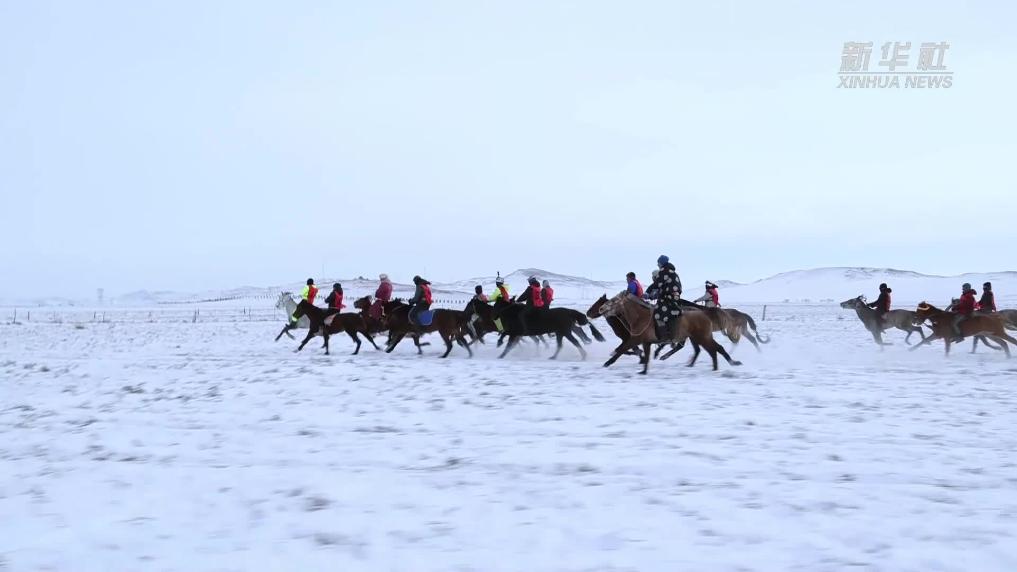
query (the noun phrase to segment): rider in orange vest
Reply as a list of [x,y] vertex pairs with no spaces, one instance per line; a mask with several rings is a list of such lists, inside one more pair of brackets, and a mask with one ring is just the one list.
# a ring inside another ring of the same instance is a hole
[[638,281],[634,272],[629,272],[626,276],[627,285],[626,292],[639,298],[643,298],[644,290],[640,282]]
[[340,310],[345,307],[343,304],[344,293],[340,283],[334,283],[332,292],[325,299],[327,305],[329,309],[338,309]]
[[538,308],[544,308],[544,300],[541,294],[540,282],[536,278],[531,276],[528,281],[529,285],[526,295],[524,297],[524,301],[527,306]]
[[542,284],[541,295],[543,302],[545,308],[549,308],[551,304],[554,299],[554,291],[551,287],[548,280],[544,279]]

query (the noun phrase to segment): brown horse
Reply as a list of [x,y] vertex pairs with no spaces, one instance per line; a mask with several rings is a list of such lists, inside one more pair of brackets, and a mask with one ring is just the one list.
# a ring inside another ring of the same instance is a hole
[[[465,315],[462,311],[442,309],[433,310],[433,318],[430,325],[424,326],[411,323],[409,319],[410,306],[398,298],[384,304],[384,308],[389,332],[389,339],[385,353],[390,353],[406,335],[410,335],[418,339],[421,334],[438,332],[446,346],[446,351],[441,357],[446,358],[453,349],[453,340],[468,351],[469,357],[473,356],[472,351],[465,339],[466,323]],[[419,343],[417,343],[418,354],[423,354]]]
[[329,355],[329,339],[331,335],[344,332],[357,344],[353,355],[357,355],[361,346],[361,342],[357,333],[365,336],[376,349],[381,350],[374,341],[365,322],[358,313],[341,313],[335,309],[326,310],[313,305],[305,300],[301,300],[292,315],[298,319],[306,315],[310,323],[307,335],[297,348],[298,353],[310,339],[319,334],[323,336],[325,353]]
[[[959,328],[963,337],[982,336],[999,343],[1009,359],[1010,351],[1007,342],[1017,345],[1017,340],[1005,332],[1005,318],[996,314],[980,314],[976,313],[961,322]],[[953,322],[957,314],[939,309],[923,301],[915,310],[915,322],[920,323],[928,321],[931,325],[933,333],[921,342],[909,349],[914,350],[937,339],[943,339],[945,343],[945,354],[949,354],[951,345],[954,340]]]
[[[766,344],[770,342],[769,337],[761,335],[758,331],[755,323],[750,315],[734,309],[702,306],[682,299],[679,304],[684,308],[688,308],[702,311],[710,318],[714,332],[722,332],[733,344],[732,353],[743,336],[749,340],[757,350],[761,352],[760,343]],[[672,344],[672,349],[658,359],[666,360],[682,348]],[[656,350],[654,357],[658,357],[665,347],[662,343]]]
[[741,365],[741,362],[733,360],[727,352],[713,337],[713,325],[709,317],[700,311],[686,310],[680,315],[676,337],[672,340],[659,340],[656,335],[652,313],[652,306],[635,297],[624,292],[609,300],[605,294],[587,310],[587,316],[617,317],[626,336],[619,336],[623,341],[614,351],[612,356],[603,366],[610,366],[620,357],[638,345],[642,344],[642,354],[640,360],[644,367],[640,374],[647,374],[652,344],[676,342],[681,347],[688,340],[693,344],[694,354],[687,366],[693,366],[700,353],[700,348],[705,348],[712,358],[714,371],[718,369],[717,353],[721,355],[732,365]]

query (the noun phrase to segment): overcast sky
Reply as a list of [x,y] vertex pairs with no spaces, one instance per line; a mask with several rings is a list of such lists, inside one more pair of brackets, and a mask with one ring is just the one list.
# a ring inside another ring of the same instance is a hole
[[[51,294],[90,296],[98,286],[113,294],[142,288],[186,290],[291,282],[309,277],[390,274],[404,280],[418,273],[440,281],[532,266],[603,279],[648,272],[661,252],[671,255],[682,272],[718,279],[750,280],[789,269],[842,265],[887,266],[941,274],[1015,269],[1017,207],[1014,10],[1009,3],[915,2],[412,2],[32,2],[0,2],[0,295]],[[874,41],[870,68],[876,70],[883,41],[912,41],[911,66],[922,42],[950,42],[944,63],[955,73],[952,89],[849,90],[836,88],[844,41]]]

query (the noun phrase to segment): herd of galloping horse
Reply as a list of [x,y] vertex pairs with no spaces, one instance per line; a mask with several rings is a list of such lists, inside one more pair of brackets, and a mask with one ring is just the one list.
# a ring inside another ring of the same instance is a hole
[[[682,300],[683,311],[673,338],[658,339],[652,315],[653,305],[624,291],[609,299],[605,294],[585,312],[563,307],[535,309],[513,300],[499,300],[492,304],[471,300],[463,310],[435,309],[429,326],[413,324],[409,318],[410,306],[398,298],[383,304],[383,314],[379,319],[371,315],[372,299],[369,295],[358,299],[353,303],[356,313],[322,309],[304,300],[295,301],[291,293],[281,293],[276,306],[302,322],[306,317],[308,333],[295,351],[300,351],[314,336],[321,335],[324,339],[323,347],[328,354],[330,336],[345,333],[355,342],[354,356],[360,351],[362,335],[378,350],[373,336],[387,332],[386,352],[391,352],[405,338],[410,337],[422,354],[421,336],[437,332],[446,346],[442,359],[451,353],[454,342],[473,355],[471,345],[484,342],[485,334],[498,334],[498,347],[508,338],[499,357],[503,358],[525,338],[546,346],[545,336],[555,336],[557,348],[550,359],[557,358],[565,340],[572,342],[584,360],[587,354],[582,345],[593,343],[583,328],[588,328],[593,339],[601,342],[606,340],[589,319],[603,317],[621,341],[604,366],[609,366],[624,355],[638,356],[643,367],[641,374],[647,372],[653,346],[658,346],[652,357],[667,359],[687,343],[692,345],[694,353],[688,365],[693,366],[703,348],[711,356],[714,370],[718,368],[717,354],[721,355],[732,365],[739,365],[712,336],[718,330],[736,345],[744,336],[758,349],[770,340],[757,332],[755,321],[747,314],[731,308],[709,308]],[[290,335],[288,323],[274,339]],[[669,352],[659,355],[669,345]]]
[[[304,300],[295,301],[291,293],[281,293],[276,307],[299,319],[302,328],[305,320],[308,333],[295,351],[300,351],[314,336],[322,335],[323,347],[328,355],[330,336],[345,333],[355,342],[354,356],[361,350],[361,335],[379,350],[373,336],[387,332],[385,352],[391,352],[405,338],[413,339],[419,354],[427,343],[420,340],[424,334],[438,333],[445,345],[444,359],[450,355],[455,342],[473,356],[472,344],[483,343],[485,334],[497,334],[499,347],[508,339],[499,357],[503,358],[524,338],[547,346],[544,336],[555,336],[556,349],[550,359],[557,358],[566,339],[576,347],[584,360],[588,356],[582,345],[593,343],[583,328],[588,328],[595,341],[606,341],[589,319],[604,317],[620,342],[604,365],[608,367],[624,355],[638,356],[644,375],[652,358],[666,359],[689,343],[694,352],[687,365],[692,367],[703,349],[711,356],[714,370],[718,369],[718,353],[731,365],[739,365],[714,338],[714,332],[721,332],[735,345],[744,337],[758,349],[771,340],[759,333],[751,315],[731,308],[711,308],[682,300],[683,311],[673,338],[658,339],[652,315],[653,305],[623,291],[610,299],[605,295],[596,300],[585,313],[569,308],[532,309],[512,299],[492,304],[471,300],[463,310],[435,309],[431,325],[423,326],[412,323],[409,317],[410,306],[398,298],[383,304],[382,317],[376,318],[371,315],[372,298],[366,295],[353,303],[356,313],[322,309]],[[882,339],[884,331],[894,328],[906,331],[905,344],[915,332],[923,339],[911,350],[943,338],[947,354],[956,340],[952,327],[954,314],[923,302],[914,310],[892,310],[880,319],[874,310],[866,305],[864,295],[841,302],[840,307],[853,310],[880,347],[890,344]],[[1007,342],[1017,345],[1017,341],[1006,330],[1017,330],[1017,310],[1004,310],[993,313],[976,313],[959,325],[963,338],[973,338],[972,354],[979,343],[1011,355]],[[276,337],[291,336],[288,323]],[[922,325],[932,329],[927,336]]]
[[[951,344],[958,340],[952,325],[957,314],[936,307],[926,302],[920,303],[914,311],[899,309],[889,311],[880,319],[876,311],[868,306],[864,295],[841,302],[842,309],[854,309],[859,319],[872,336],[874,341],[881,347],[890,344],[883,340],[883,332],[894,328],[906,332],[905,343],[910,344],[909,339],[913,333],[918,333],[923,340],[909,349],[913,350],[940,339],[944,340],[946,355],[950,352]],[[1008,358],[1010,353],[1007,342],[1017,345],[1017,339],[1008,334],[1007,330],[1017,331],[1017,309],[1008,309],[995,312],[976,312],[958,324],[962,338],[973,338],[971,353],[975,353],[979,342],[995,350],[1003,350]],[[932,330],[929,335],[924,334],[923,325],[927,326]]]

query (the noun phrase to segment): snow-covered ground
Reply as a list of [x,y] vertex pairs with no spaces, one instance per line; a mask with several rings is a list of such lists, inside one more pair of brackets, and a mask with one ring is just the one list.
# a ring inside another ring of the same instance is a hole
[[[253,321],[96,323],[25,323],[0,327],[0,569],[19,570],[808,570],[1017,570],[1017,362],[985,349],[944,358],[941,345],[907,353],[900,332],[888,336],[896,344],[880,353],[852,313],[833,306],[771,306],[760,329],[774,338],[761,354],[745,343],[735,354],[745,365],[713,372],[703,357],[695,369],[682,367],[687,351],[639,376],[635,358],[624,358],[609,370],[599,367],[615,340],[604,322],[596,321],[610,342],[596,345],[586,363],[568,346],[557,363],[529,345],[502,362],[488,346],[470,361],[458,348],[447,361],[438,359],[437,338],[420,358],[408,344],[387,356],[368,347],[352,358],[350,341],[337,337],[332,357],[322,355],[317,341],[297,355],[290,340],[272,343],[278,323]],[[745,307],[759,320],[761,308]]]

